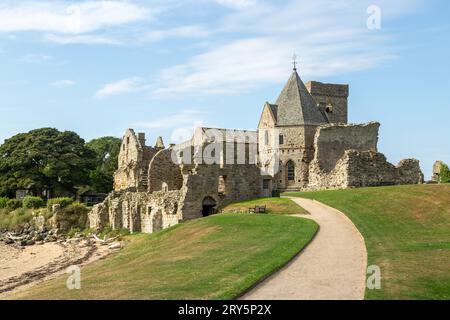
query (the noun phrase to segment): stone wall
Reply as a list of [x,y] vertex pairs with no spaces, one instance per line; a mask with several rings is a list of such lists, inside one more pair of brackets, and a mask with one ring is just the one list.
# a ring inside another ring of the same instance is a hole
[[180,166],[172,161],[172,149],[166,149],[158,152],[154,157],[150,163],[148,171],[148,184],[149,182],[148,191],[150,193],[163,190],[163,186],[169,190],[180,190],[182,186],[183,182],[183,178],[181,173]]
[[432,181],[435,182],[439,183],[441,180],[440,175],[441,177],[441,170],[443,165],[445,165],[444,162],[440,161],[436,161],[433,165],[432,172]]
[[214,199],[215,204],[214,209],[217,211],[222,207],[230,203],[240,201],[261,197],[263,190],[263,177],[259,168],[255,164],[215,165],[196,164],[194,167],[190,166],[183,167],[183,186],[181,190],[181,202],[182,206],[181,211],[183,216],[183,220],[188,220],[198,218],[203,216],[203,205],[206,199]]
[[326,116],[331,123],[348,123],[348,105],[349,87],[348,85],[332,84],[328,84],[312,81],[305,84],[306,87],[318,105],[321,110]]
[[[259,126],[259,135],[258,140],[260,153],[264,153],[267,155],[263,158],[270,158],[269,154],[273,151],[273,146],[278,146],[279,172],[274,174],[273,188],[277,189],[282,191],[292,189],[298,190],[304,188],[308,185],[309,173],[309,164],[314,156],[314,137],[316,132],[317,126],[313,125],[289,126],[275,127],[275,123],[272,120],[270,113],[269,108],[265,107]],[[290,162],[295,165],[295,180],[288,180],[287,166]],[[268,145],[265,144],[265,133],[267,129],[268,135]],[[282,136],[282,143],[280,143],[280,136]]]
[[367,151],[371,151],[376,152],[377,150],[379,123],[375,122],[369,122],[371,123],[356,125],[330,125],[320,126],[317,130],[314,142],[315,153],[314,158],[321,170],[328,172],[334,169],[338,161],[344,154],[346,150]]
[[357,187],[380,186],[406,184],[416,184],[423,183],[424,178],[420,168],[419,161],[414,159],[408,159],[400,161],[398,165],[395,166],[388,162],[383,154],[374,152],[359,152],[351,150],[346,152],[346,156],[348,176],[348,187]]
[[396,166],[388,162],[385,156],[381,153],[370,151],[365,151],[347,150],[331,171],[327,171],[321,170],[317,161],[313,161],[310,170],[312,172],[309,189],[313,190],[328,189],[336,189],[379,186],[397,185],[406,184],[418,184],[423,183],[424,179],[418,160],[410,159],[403,160]]
[[182,217],[179,209],[180,191],[171,191],[167,192],[156,192],[152,193],[142,192],[112,192],[104,202],[95,206],[89,214],[90,227],[93,229],[102,229],[108,224],[114,229],[127,229],[131,232],[140,232],[151,233],[178,224]]
[[123,138],[120,152],[118,158],[118,169],[115,173],[114,178],[114,190],[117,191],[134,189],[140,191],[146,191],[148,183],[147,176],[148,167],[151,160],[158,150],[145,145],[145,134],[143,133],[135,134],[134,130],[128,129]]

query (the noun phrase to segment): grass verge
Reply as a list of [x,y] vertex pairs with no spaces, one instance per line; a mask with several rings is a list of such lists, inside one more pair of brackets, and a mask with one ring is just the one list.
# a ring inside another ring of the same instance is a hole
[[250,207],[255,207],[255,205],[267,205],[266,213],[273,214],[293,215],[298,214],[309,214],[306,210],[291,200],[286,198],[261,198],[257,199],[245,201],[228,205],[221,210],[224,212],[230,213],[237,212],[248,212]]
[[277,215],[222,214],[195,220],[150,235],[143,234],[130,237],[131,241],[123,250],[104,260],[81,269],[81,290],[67,290],[66,285],[66,275],[43,283],[13,297],[17,299],[232,299],[269,274],[283,266],[303,248],[311,240],[317,229],[317,225],[311,220]]

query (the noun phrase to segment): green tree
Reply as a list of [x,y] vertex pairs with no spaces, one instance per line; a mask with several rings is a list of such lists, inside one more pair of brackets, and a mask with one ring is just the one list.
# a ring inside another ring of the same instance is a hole
[[443,183],[450,183],[450,171],[449,167],[445,164],[444,163],[441,167],[440,174],[440,182]]
[[52,128],[43,128],[24,133],[18,134],[7,140],[0,147],[0,194],[13,196],[16,189],[28,189],[39,195],[45,190],[51,190],[51,196],[57,196],[66,192],[75,193],[76,187],[88,184],[90,171],[95,167],[94,155],[91,149],[87,148],[84,141],[76,133],[69,131],[61,132]]
[[121,145],[121,139],[113,137],[104,137],[95,139],[87,143],[87,147],[93,151],[96,155],[95,159],[96,165],[95,169],[90,172],[90,185],[95,191],[103,193],[109,193],[113,188],[114,173],[117,169],[118,165],[118,157]]

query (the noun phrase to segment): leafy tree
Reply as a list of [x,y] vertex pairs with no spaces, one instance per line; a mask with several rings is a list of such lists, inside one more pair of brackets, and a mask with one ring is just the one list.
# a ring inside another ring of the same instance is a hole
[[94,139],[85,145],[94,152],[96,156],[96,168],[90,172],[90,185],[95,191],[103,193],[109,193],[113,188],[113,176],[118,166],[118,157],[121,145],[121,139],[113,137],[101,137],[103,138]]
[[18,134],[7,140],[0,147],[0,194],[12,196],[17,189],[30,189],[34,194],[39,195],[45,190],[55,191],[52,197],[65,192],[74,193],[77,186],[89,184],[89,173],[95,166],[94,155],[91,149],[87,148],[84,141],[76,133],[69,131],[62,132],[52,128],[43,128],[24,133]]
[[444,164],[441,166],[440,175],[440,182],[443,183],[450,183],[450,170],[448,166]]

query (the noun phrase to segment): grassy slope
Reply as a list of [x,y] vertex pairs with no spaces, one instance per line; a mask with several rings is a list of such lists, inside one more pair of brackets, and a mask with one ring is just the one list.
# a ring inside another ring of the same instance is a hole
[[65,286],[66,277],[61,277],[44,283],[14,297],[21,299],[181,299],[231,299],[268,274],[282,266],[295,255],[310,241],[317,229],[317,224],[306,219],[273,215],[221,214],[184,223],[170,229],[150,235],[143,234],[130,237],[133,241],[121,251],[106,259],[82,269],[81,290],[68,290]]
[[232,204],[227,206],[222,209],[223,212],[233,212],[237,211],[244,212],[248,212],[249,208],[253,207],[256,205],[266,205],[267,207],[266,212],[272,214],[283,214],[287,215],[302,214],[307,214],[307,211],[289,199],[283,198],[261,198]]
[[415,186],[401,186],[303,193],[295,195],[320,201],[343,211],[355,224],[365,238],[369,256],[369,265],[377,265],[381,267],[382,277],[382,290],[366,290],[366,298],[371,299],[450,299],[450,185],[417,185]]

